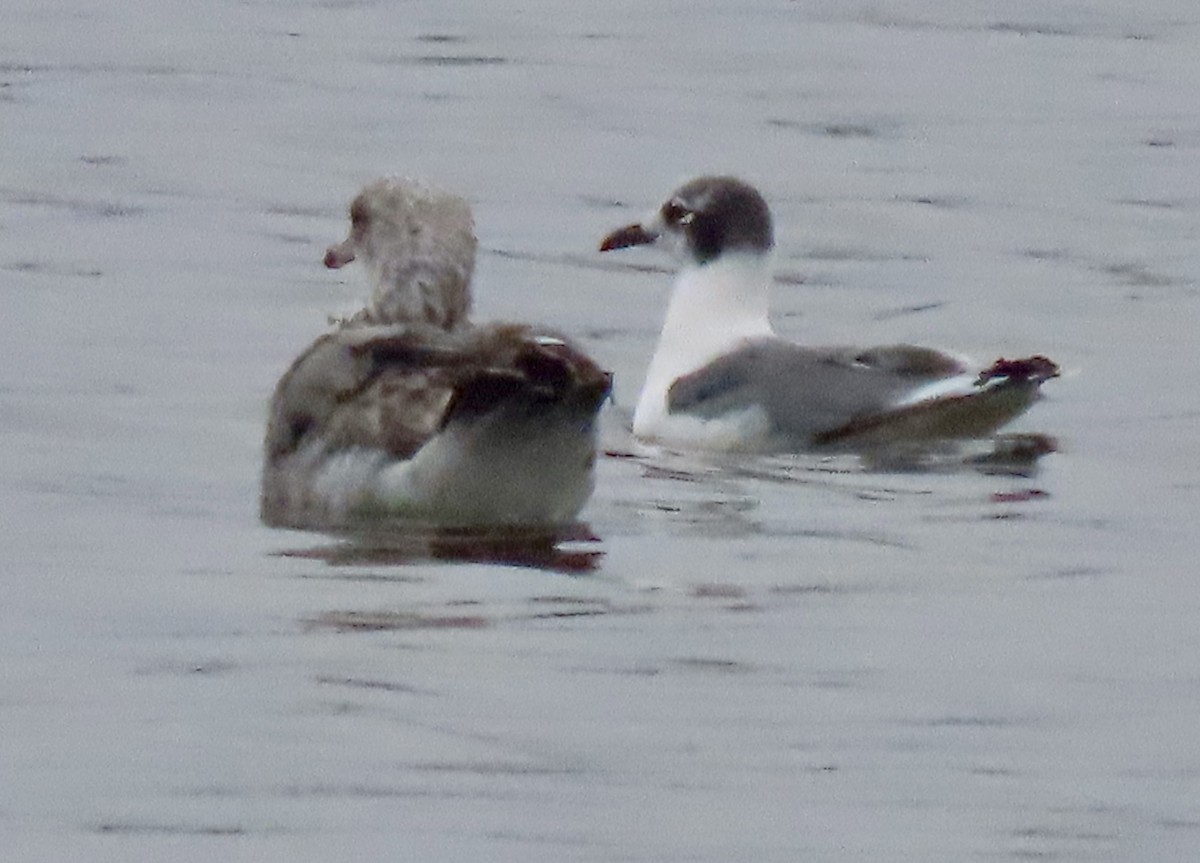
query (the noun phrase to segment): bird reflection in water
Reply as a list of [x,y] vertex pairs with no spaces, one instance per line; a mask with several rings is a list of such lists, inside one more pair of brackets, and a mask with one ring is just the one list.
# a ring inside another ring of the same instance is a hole
[[366,566],[405,566],[424,563],[476,563],[528,568],[568,575],[587,575],[597,570],[605,554],[598,546],[600,540],[586,523],[578,522],[570,525],[548,528],[496,527],[490,528],[455,528],[415,525],[380,525],[336,533],[334,542],[309,548],[286,549],[276,554],[281,557],[321,560],[333,567]]

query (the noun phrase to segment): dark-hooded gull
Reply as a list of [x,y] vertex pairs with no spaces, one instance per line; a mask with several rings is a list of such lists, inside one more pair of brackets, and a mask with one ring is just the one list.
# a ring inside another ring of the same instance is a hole
[[771,213],[760,192],[744,182],[729,176],[703,176],[684,184],[644,221],[614,231],[602,241],[601,252],[643,244],[664,245],[681,263],[662,330],[634,415],[633,430],[638,437],[663,443],[724,450],[783,451],[832,447],[869,448],[892,443],[985,436],[1024,411],[1037,398],[1040,384],[1059,373],[1056,364],[1041,356],[999,361],[986,368],[973,368],[963,358],[932,349],[903,345],[862,348],[803,346],[777,337],[767,317],[774,243]]

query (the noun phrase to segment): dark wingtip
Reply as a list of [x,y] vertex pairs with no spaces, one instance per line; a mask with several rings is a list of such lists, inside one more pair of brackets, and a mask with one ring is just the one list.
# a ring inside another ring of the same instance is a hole
[[1001,358],[980,373],[975,385],[981,385],[996,378],[1008,378],[1014,380],[1027,380],[1039,383],[1060,376],[1060,367],[1054,362],[1041,354],[1029,357],[1013,360]]
[[649,232],[640,224],[631,224],[615,231],[606,236],[599,247],[599,251],[604,252],[622,248],[653,243],[658,237],[654,234]]
[[503,370],[485,370],[461,382],[455,387],[440,424],[442,431],[452,420],[476,418],[492,411],[515,398],[522,392],[528,389],[528,383],[519,373]]
[[598,366],[587,356],[556,337],[535,337],[521,343],[515,356],[502,367],[478,370],[457,382],[441,423],[443,429],[454,419],[471,419],[511,405],[537,409],[558,405],[577,412],[595,414],[611,391],[612,376]]

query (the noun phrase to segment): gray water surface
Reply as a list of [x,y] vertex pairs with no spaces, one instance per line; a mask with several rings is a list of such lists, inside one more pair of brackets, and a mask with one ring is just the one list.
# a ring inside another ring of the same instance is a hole
[[[0,584],[0,856],[7,860],[338,860],[752,861],[1194,860],[1200,845],[1200,544],[1200,389],[1200,10],[1192,3],[773,2],[553,4],[325,2],[12,2],[0,32],[0,283],[7,325],[0,346],[0,501],[5,527]],[[323,248],[344,235],[344,206],[362,183],[384,172],[417,175],[470,196],[479,228],[478,317],[541,321],[576,334],[617,376],[597,491],[577,536],[556,546],[416,534],[367,543],[265,529],[256,519],[259,452],[266,398],[291,357],[365,292],[361,272],[323,270]],[[773,308],[780,331],[810,342],[919,342],[991,358],[1047,352],[1068,371],[1014,430],[1056,435],[1062,448],[1030,476],[871,470],[852,457],[722,460],[637,450],[625,430],[671,284],[651,252],[598,256],[601,236],[657,204],[681,179],[707,170],[738,173],[761,187],[775,210],[781,271]]]

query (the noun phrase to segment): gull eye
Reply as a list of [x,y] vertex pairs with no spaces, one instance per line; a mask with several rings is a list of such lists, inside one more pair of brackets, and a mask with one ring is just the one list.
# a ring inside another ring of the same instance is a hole
[[356,200],[352,205],[350,209],[350,220],[353,228],[358,229],[364,228],[368,220],[367,208],[362,202]]
[[661,212],[664,223],[668,225],[682,224],[686,225],[690,223],[695,215],[677,199],[672,199],[663,205]]

